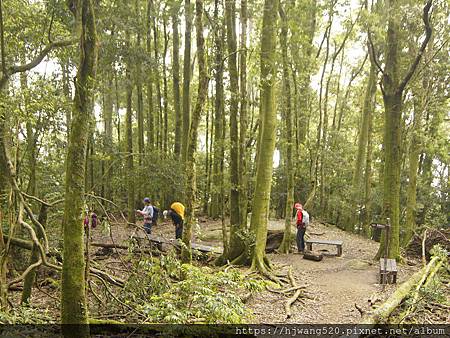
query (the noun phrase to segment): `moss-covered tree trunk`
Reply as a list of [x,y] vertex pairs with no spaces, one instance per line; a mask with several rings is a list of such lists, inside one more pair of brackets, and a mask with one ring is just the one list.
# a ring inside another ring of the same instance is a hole
[[265,263],[265,251],[267,235],[267,226],[269,214],[270,195],[272,179],[273,165],[273,156],[276,138],[276,114],[274,92],[276,77],[276,29],[279,1],[265,0],[264,5],[264,9],[261,42],[261,109],[260,113],[261,129],[260,143],[258,147],[258,154],[256,182],[252,208],[251,229],[256,233],[256,239],[252,263],[252,268],[256,269],[263,273],[267,273],[267,267]]
[[372,221],[372,161],[373,127],[373,111],[369,116],[368,125],[368,134],[366,155],[365,172],[364,202],[364,209],[365,209],[363,221],[363,232],[365,236],[369,237],[370,233],[370,224]]
[[417,179],[420,155],[423,150],[423,143],[421,135],[423,133],[422,126],[423,113],[426,108],[428,89],[429,84],[427,80],[422,81],[423,87],[421,90],[416,89],[414,95],[414,115],[412,129],[412,135],[409,148],[409,164],[406,209],[406,219],[403,237],[401,240],[402,245],[407,245],[413,235],[416,228],[416,215],[417,193]]
[[184,244],[182,248],[181,256],[184,263],[190,263],[192,259],[191,245],[192,231],[192,227],[195,221],[195,215],[194,211],[196,204],[196,181],[195,156],[198,134],[198,128],[200,121],[203,108],[207,98],[208,82],[207,66],[205,58],[202,15],[203,16],[203,0],[196,0],[195,13],[196,11],[195,19],[197,50],[199,77],[199,83],[196,104],[193,111],[188,143],[186,167],[186,220],[183,231],[183,240]]
[[223,48],[224,32],[223,21],[219,16],[219,12],[220,8],[219,4],[220,0],[215,0],[214,9],[214,21],[219,29],[215,29],[214,42],[214,79],[215,85],[214,108],[214,148],[213,171],[212,179],[213,183],[211,203],[211,218],[218,218],[220,215],[223,197],[221,190],[223,183],[223,171],[224,149],[223,132],[224,126],[222,121],[224,113],[224,96],[223,75],[224,71]]
[[240,232],[241,228],[239,206],[240,202],[239,195],[239,141],[238,118],[239,102],[239,76],[237,66],[237,46],[235,20],[235,0],[225,0],[225,14],[227,43],[228,51],[227,59],[228,63],[228,69],[230,76],[230,117],[229,121],[230,125],[230,249],[228,259],[231,261],[242,253],[244,246]]
[[[388,254],[389,258],[398,258],[400,253],[399,251],[400,217],[400,179],[401,157],[402,109],[403,91],[414,73],[424,52],[432,33],[432,30],[429,24],[429,12],[432,4],[432,0],[428,1],[424,8],[422,18],[424,22],[426,35],[422,43],[418,53],[402,80],[400,80],[399,71],[401,46],[400,45],[400,22],[397,17],[400,12],[400,4],[398,0],[390,0],[387,7],[388,19],[388,26],[386,38],[386,47],[385,68],[383,72],[382,83],[382,91],[385,110],[384,119],[384,133],[383,137],[384,153],[383,198],[384,215],[390,219],[391,229],[390,241],[388,247]],[[381,256],[384,252],[384,233],[377,256]]]
[[282,51],[283,85],[283,96],[282,105],[283,117],[285,124],[286,132],[285,136],[286,148],[285,171],[287,177],[285,215],[285,228],[282,242],[279,248],[280,253],[289,253],[291,244],[291,219],[292,209],[294,202],[294,171],[292,158],[293,152],[293,135],[292,128],[293,122],[291,104],[291,89],[290,85],[288,51],[287,43],[289,26],[288,25],[288,19],[286,13],[281,4],[279,10],[281,21],[281,29],[280,42]]
[[[145,151],[144,136],[144,122],[143,99],[143,93],[142,70],[142,65],[139,56],[136,61],[135,76],[135,81],[137,96],[137,112],[138,134],[138,147],[139,157],[138,159],[140,167],[142,165],[143,155]],[[140,0],[136,0],[135,6],[136,8],[136,19],[139,25],[142,22],[140,18]],[[141,48],[141,33],[138,29],[136,39],[136,48],[139,49]],[[139,192],[141,194],[142,187],[138,186]]]
[[[156,20],[157,14],[157,7],[153,6],[152,25],[153,23],[153,45],[154,59],[153,68],[154,82],[156,87],[157,109],[158,113],[156,117],[156,123],[155,121],[156,129],[155,131],[156,135],[156,146],[160,153],[162,153],[163,147],[163,135],[164,131],[163,122],[163,111],[162,98],[161,83],[161,79],[165,75],[161,75],[159,50],[158,33],[158,29]],[[155,5],[154,1],[152,4]]]
[[[147,135],[147,146],[149,149],[149,151],[153,151],[153,147],[155,143],[154,113],[153,90],[153,67],[149,67],[146,83],[147,95],[147,129],[146,127]],[[151,37],[151,18],[152,0],[147,0],[146,26],[146,55],[150,63],[152,63]]]
[[[8,200],[9,180],[7,172],[7,167],[6,144],[8,143],[6,115],[4,109],[0,107],[0,221],[2,225],[5,219],[8,219],[7,214],[2,212],[7,209]],[[4,240],[3,233],[3,226],[0,227],[0,311],[7,309],[8,305],[7,298],[8,294],[7,281],[7,262],[9,251],[8,243]],[[1,99],[3,99],[4,91],[4,86],[0,90]],[[1,10],[1,3],[0,5],[0,12]]]
[[248,123],[247,102],[247,48],[246,44],[247,40],[247,23],[248,19],[247,6],[247,0],[241,0],[240,19],[241,34],[240,35],[239,69],[240,75],[240,106],[239,119],[240,123],[239,146],[240,161],[239,165],[239,196],[240,202],[239,209],[240,215],[239,219],[242,228],[247,228],[248,192],[248,179],[247,156],[247,127]]
[[364,194],[363,184],[367,183],[363,179],[367,173],[363,169],[366,165],[368,146],[368,141],[371,136],[369,134],[370,128],[370,124],[372,117],[372,113],[374,109],[374,98],[376,90],[376,83],[377,77],[375,64],[372,61],[370,68],[364,99],[362,111],[362,116],[359,135],[358,138],[358,147],[352,181],[352,206],[350,210],[349,220],[347,223],[347,230],[351,231],[354,225],[359,221],[358,217],[358,205],[362,205]]
[[182,113],[183,113],[183,123],[182,144],[181,151],[182,155],[183,163],[186,161],[188,144],[189,143],[190,113],[190,92],[191,70],[191,41],[192,19],[192,12],[190,0],[185,0],[184,8],[185,12],[185,32],[184,49],[183,72]]
[[[73,105],[73,114],[66,163],[66,176],[65,199],[63,223],[64,229],[64,245],[61,296],[61,323],[66,324],[87,324],[88,318],[85,288],[85,272],[83,230],[83,220],[85,157],[90,122],[93,118],[92,113],[93,91],[95,79],[98,49],[94,7],[93,0],[82,0],[77,3],[81,8],[77,9],[81,16],[80,58],[75,85],[75,95]],[[80,337],[89,336],[89,329],[87,325],[80,325],[77,330],[70,329],[64,330],[64,336]]]

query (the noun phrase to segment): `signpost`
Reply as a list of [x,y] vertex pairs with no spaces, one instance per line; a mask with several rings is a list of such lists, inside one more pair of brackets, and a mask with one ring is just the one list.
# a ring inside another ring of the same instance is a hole
[[390,238],[390,218],[387,218],[387,224],[383,224],[373,223],[372,222],[371,227],[375,228],[384,229],[386,230],[384,245],[385,245],[384,260],[384,272],[380,272],[382,273],[382,278],[383,292],[384,290],[385,285],[387,282],[387,274],[388,274],[387,270],[388,250]]

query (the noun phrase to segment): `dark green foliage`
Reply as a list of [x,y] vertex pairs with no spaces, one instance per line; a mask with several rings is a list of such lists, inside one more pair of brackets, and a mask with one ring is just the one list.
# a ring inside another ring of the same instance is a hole
[[250,318],[250,314],[244,307],[241,297],[246,292],[252,292],[261,291],[266,283],[253,279],[247,278],[236,270],[225,272],[221,271],[217,272],[207,267],[198,267],[186,264],[181,264],[172,254],[159,259],[147,260],[142,260],[135,265],[135,272],[126,284],[123,299],[134,305],[139,311],[147,314],[149,322],[170,323],[187,323],[199,320],[203,323],[244,323]]

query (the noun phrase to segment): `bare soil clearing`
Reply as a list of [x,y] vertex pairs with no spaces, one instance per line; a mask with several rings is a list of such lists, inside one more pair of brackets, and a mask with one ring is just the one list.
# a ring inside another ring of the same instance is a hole
[[[255,322],[298,323],[358,323],[362,317],[355,307],[355,303],[363,309],[368,309],[369,302],[380,302],[393,292],[396,286],[387,286],[383,293],[382,288],[378,283],[378,264],[373,259],[378,249],[379,244],[375,242],[354,234],[347,233],[333,226],[329,226],[319,223],[312,223],[307,231],[311,238],[334,240],[343,240],[343,254],[340,258],[332,255],[336,249],[331,246],[316,246],[315,250],[324,252],[324,260],[317,262],[303,259],[301,254],[268,254],[271,262],[279,266],[291,266],[299,284],[308,284],[307,293],[311,299],[304,298],[293,307],[291,319],[286,320],[284,309],[284,300],[280,296],[270,292],[266,292],[256,295],[249,305],[253,310],[255,315]],[[420,267],[416,266],[401,265],[399,270],[398,283],[401,283]],[[270,225],[270,229],[283,229],[284,221],[273,221]],[[312,233],[324,235],[310,235]]]
[[[368,310],[369,302],[380,303],[396,289],[395,285],[387,286],[384,292],[378,282],[378,264],[373,259],[380,244],[357,235],[347,233],[335,227],[315,222],[311,224],[307,231],[308,237],[332,240],[338,239],[343,241],[343,255],[339,257],[334,256],[336,247],[317,245],[314,250],[324,253],[324,259],[319,262],[304,260],[300,254],[267,254],[277,273],[286,273],[291,268],[298,285],[308,285],[305,293],[307,298],[301,296],[292,306],[292,317],[287,320],[284,308],[285,296],[268,291],[256,294],[247,301],[247,305],[253,314],[253,323],[321,323],[325,324],[342,323],[358,323],[362,317],[354,304]],[[221,247],[221,222],[201,218],[198,225],[194,227],[194,243]],[[55,289],[42,285],[41,291],[36,290],[33,294],[32,304],[37,304],[57,318],[59,314],[58,293]],[[110,249],[110,254],[99,258],[98,262],[104,270],[113,275],[126,279],[126,272],[123,268],[117,251]],[[130,237],[144,237],[143,231],[127,226],[118,224],[110,226],[114,244],[128,244]],[[162,222],[153,228],[153,234],[168,239],[174,239],[175,229],[171,222]],[[416,265],[410,266],[405,264],[399,265],[398,284],[402,283],[421,266],[418,260]],[[99,226],[92,231],[93,242],[112,243],[110,235]],[[270,221],[269,230],[284,230],[284,221]],[[93,259],[101,248],[91,247],[91,254]],[[53,301],[47,296],[49,293],[54,297]],[[119,255],[126,254],[121,249]],[[295,228],[291,229],[295,235]],[[21,293],[16,293],[16,298]]]

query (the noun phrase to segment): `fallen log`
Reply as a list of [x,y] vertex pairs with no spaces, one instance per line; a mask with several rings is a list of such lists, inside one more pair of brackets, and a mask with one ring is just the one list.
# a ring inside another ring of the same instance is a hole
[[419,271],[414,274],[409,280],[400,285],[397,289],[385,302],[372,312],[366,314],[362,319],[362,324],[366,324],[373,325],[386,322],[388,318],[391,314],[407,296],[411,291],[420,281],[425,280],[429,275],[429,274],[438,263],[442,259],[438,256],[434,256],[427,266],[426,266]]
[[305,251],[303,255],[303,259],[305,259],[315,261],[321,261],[323,259],[323,255],[320,253],[319,253],[312,251]]
[[420,289],[422,285],[425,287],[430,283],[434,276],[440,269],[444,263],[442,259],[436,264],[430,268],[426,267],[426,271],[414,290],[413,295],[409,298],[412,298],[411,306],[409,306],[406,310],[402,312],[400,316],[401,320],[400,323],[407,319],[412,312],[416,309],[418,301],[419,301]]
[[129,246],[125,245],[121,245],[112,243],[107,243],[93,242],[89,244],[94,247],[112,248],[121,249],[129,250]]
[[[33,244],[31,241],[17,238],[13,237],[14,238],[11,238],[10,242],[12,245],[20,247],[28,250],[32,250],[33,246]],[[3,235],[3,238],[5,242],[9,239],[9,236],[7,235]]]

